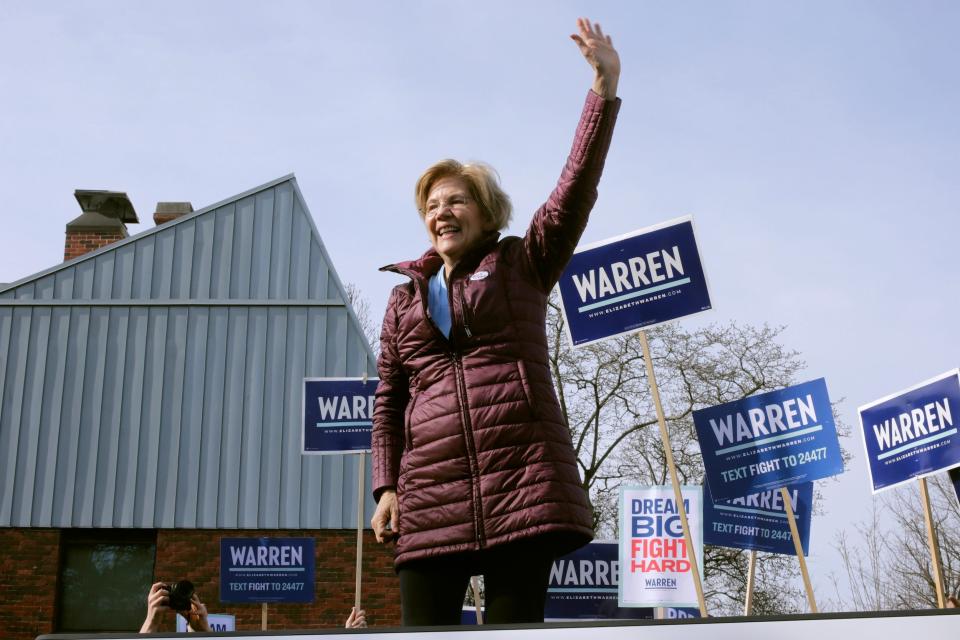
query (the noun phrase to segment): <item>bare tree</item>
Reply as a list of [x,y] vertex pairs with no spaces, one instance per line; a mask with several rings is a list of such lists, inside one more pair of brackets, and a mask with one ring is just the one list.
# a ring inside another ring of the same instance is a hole
[[[877,498],[870,519],[856,526],[856,535],[852,538],[842,533],[837,536],[834,545],[840,554],[851,594],[848,598],[841,595],[838,576],[833,577],[838,608],[862,610],[909,609],[933,608],[937,606],[932,559],[929,550],[922,504],[917,483],[908,483]],[[946,596],[960,597],[960,504],[945,472],[927,479],[944,576]],[[881,510],[890,520],[886,527],[882,526],[878,514]]]
[[[616,536],[619,486],[623,483],[669,484],[669,475],[654,408],[649,391],[639,338],[636,334],[618,337],[576,349],[570,347],[558,303],[552,299],[548,317],[548,336],[551,348],[550,361],[561,406],[569,424],[584,483],[593,500],[597,532],[606,536]],[[782,346],[778,340],[783,328],[730,324],[687,331],[675,322],[647,332],[678,474],[682,483],[701,484],[705,473],[691,412],[698,409],[793,385],[797,373],[805,366],[798,353]],[[748,552],[726,548],[708,547],[705,553],[705,589],[711,611],[719,613],[738,613],[746,593]],[[758,579],[754,597],[756,613],[786,613],[805,610],[794,557],[765,553],[758,556]]]
[[844,596],[841,590],[839,576],[831,575],[836,597],[836,603],[831,603],[831,608],[844,609],[851,608],[862,611],[895,609],[895,600],[888,584],[890,577],[884,573],[885,560],[890,552],[890,545],[881,525],[880,513],[874,502],[869,520],[854,526],[856,536],[852,537],[843,530],[836,535],[834,546],[840,555],[843,565],[849,596]]
[[347,298],[347,302],[351,305],[363,332],[375,355],[379,353],[379,334],[378,325],[371,316],[371,308],[368,300],[363,294],[359,287],[353,283],[347,283],[344,287]]

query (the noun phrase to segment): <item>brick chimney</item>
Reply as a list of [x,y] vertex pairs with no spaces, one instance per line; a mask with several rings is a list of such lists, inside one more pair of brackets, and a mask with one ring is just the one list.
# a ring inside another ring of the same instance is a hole
[[99,190],[75,190],[75,196],[83,212],[81,215],[67,224],[64,257],[65,261],[71,260],[119,240],[128,237],[127,223],[140,223],[132,204],[125,193]]
[[191,202],[158,202],[156,208],[154,215],[154,221],[157,226],[164,224],[194,211]]

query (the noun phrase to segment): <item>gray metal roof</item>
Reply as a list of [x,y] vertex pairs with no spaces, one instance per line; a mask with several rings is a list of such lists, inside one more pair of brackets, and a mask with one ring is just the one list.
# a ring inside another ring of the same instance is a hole
[[[356,526],[358,456],[300,456],[301,381],[305,377],[375,375],[375,361],[292,174],[20,281],[0,288],[0,526],[37,527],[233,528],[351,528]],[[375,506],[365,491],[365,523]]]

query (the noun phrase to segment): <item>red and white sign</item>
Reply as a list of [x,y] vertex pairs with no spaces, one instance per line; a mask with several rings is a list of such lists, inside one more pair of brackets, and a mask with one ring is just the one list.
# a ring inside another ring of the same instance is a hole
[[[680,510],[670,486],[635,486],[621,488],[621,527],[619,607],[698,607],[698,601],[691,561],[691,555],[683,534]],[[682,496],[700,573],[703,576],[702,488],[698,486],[683,486]]]

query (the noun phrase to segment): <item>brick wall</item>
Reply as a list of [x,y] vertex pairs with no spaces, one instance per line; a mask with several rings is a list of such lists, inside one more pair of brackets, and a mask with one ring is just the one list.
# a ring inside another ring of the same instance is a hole
[[19,640],[33,639],[38,635],[53,632],[59,556],[60,532],[55,529],[0,529],[0,638]]
[[[190,579],[210,612],[236,615],[237,630],[260,630],[262,605],[224,604],[219,603],[219,537],[315,537],[316,569],[315,600],[313,605],[284,605],[270,604],[268,610],[268,629],[274,630],[316,629],[327,627],[342,627],[353,603],[355,563],[356,530],[278,531],[160,530],[158,534],[155,579],[166,581]],[[393,568],[392,549],[388,550],[375,542],[372,532],[366,531],[364,536],[362,602],[370,626],[400,626],[399,583]],[[169,624],[172,631],[174,624],[172,615]]]
[[117,233],[89,231],[76,231],[68,230],[65,244],[64,261],[68,261],[75,258],[127,237],[125,233],[115,232]]
[[[356,532],[352,530],[273,531],[239,530],[159,530],[153,581],[191,580],[211,613],[235,614],[238,630],[259,630],[261,622],[261,606],[219,603],[219,537],[314,537],[316,541],[316,571],[315,602],[311,605],[269,605],[268,624],[270,630],[295,630],[341,627],[353,603]],[[0,639],[31,640],[38,635],[55,632],[57,581],[60,551],[60,531],[48,529],[0,529]],[[399,584],[393,569],[392,551],[376,543],[371,532],[365,530],[364,541],[362,605],[371,626],[400,626]],[[163,627],[171,632],[176,628],[172,613]]]

